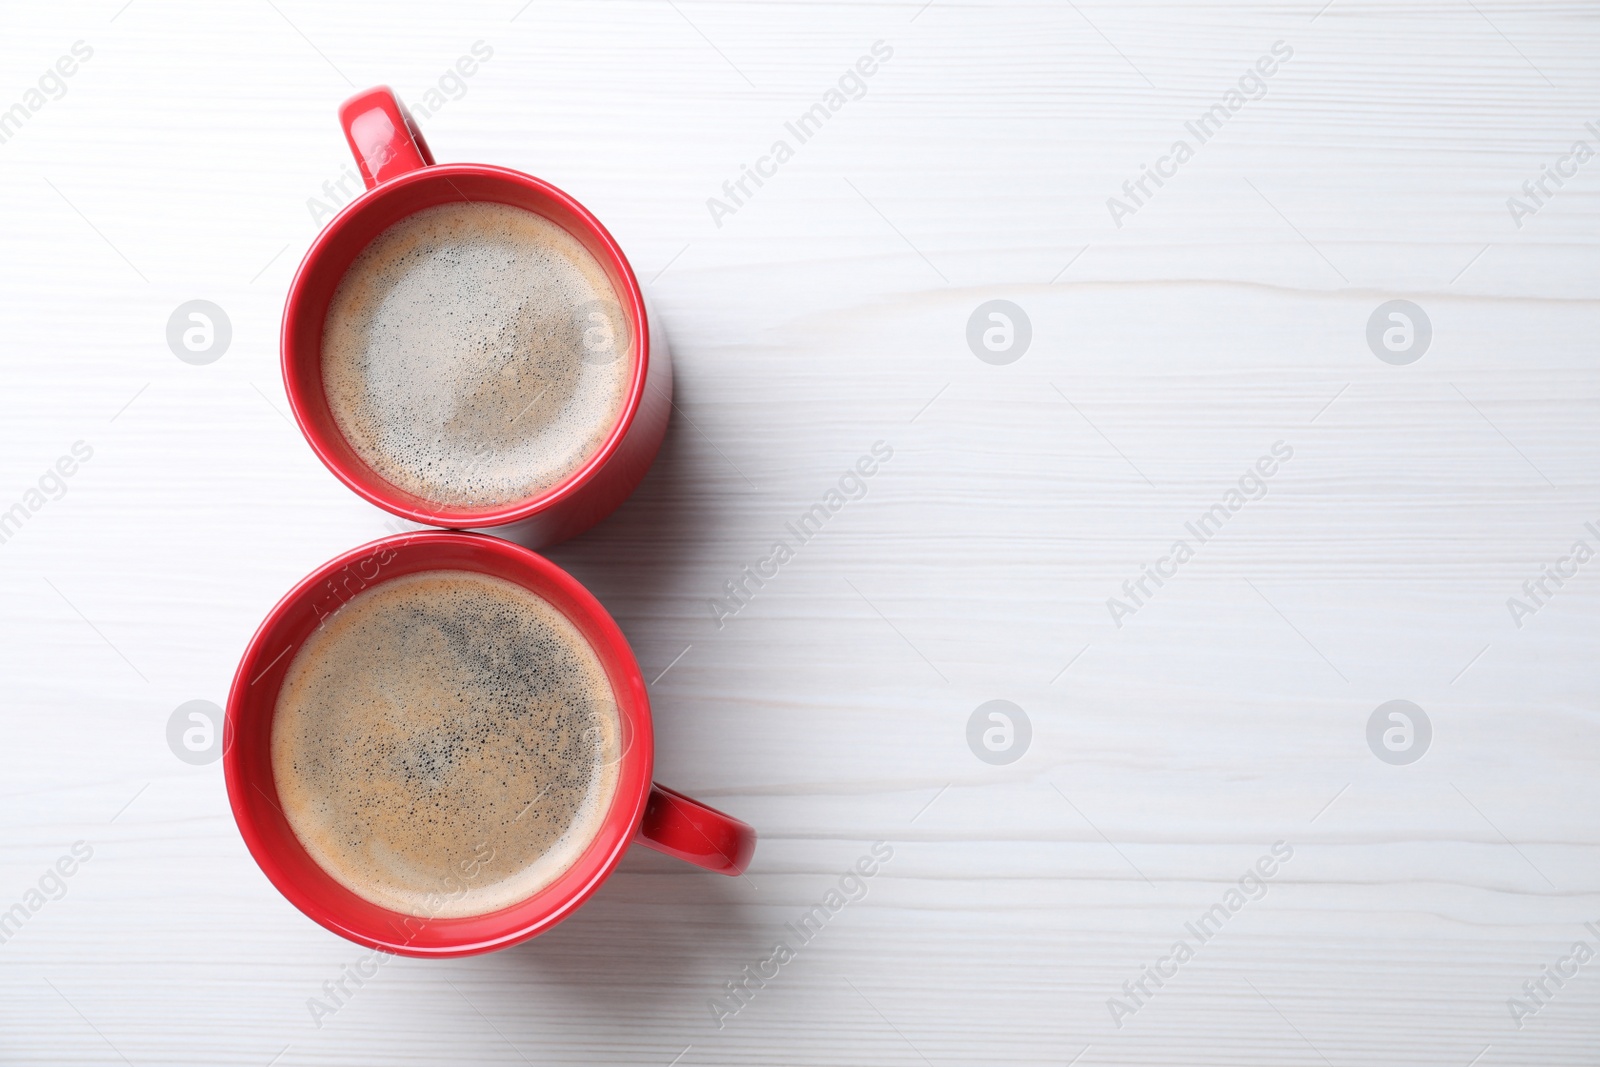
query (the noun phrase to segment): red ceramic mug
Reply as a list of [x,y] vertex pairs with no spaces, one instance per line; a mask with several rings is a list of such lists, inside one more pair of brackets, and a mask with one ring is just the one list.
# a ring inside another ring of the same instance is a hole
[[[413,522],[450,528],[494,528],[534,547],[549,545],[582,532],[614,510],[642,480],[663,439],[671,407],[671,360],[660,329],[653,329],[636,276],[619,246],[600,222],[575,200],[550,184],[515,170],[480,164],[437,164],[411,116],[386,86],[353,96],[338,113],[368,189],[329,222],[312,244],[291,283],[281,328],[281,360],[286,392],[299,427],[318,457],[344,484],[374,504]],[[562,227],[580,241],[605,271],[618,297],[634,343],[634,371],[619,418],[597,452],[569,477],[535,496],[497,507],[450,507],[423,499],[381,478],[347,443],[328,407],[321,376],[322,331],[330,302],[347,268],[368,243],[398,220],[428,207],[463,201],[503,203],[534,212]]]
[[[425,531],[385,538],[344,554],[313,571],[277,604],[254,635],[238,667],[228,699],[224,731],[224,771],[231,808],[247,847],[269,880],[303,913],[333,932],[368,947],[405,955],[440,958],[475,954],[507,947],[547,930],[579,907],[615,869],[625,851],[634,841],[718,873],[742,874],[755,849],[755,831],[745,823],[652,782],[653,734],[646,683],[625,636],[604,608],[577,580],[540,555],[503,539],[476,533]],[[539,892],[504,910],[463,918],[428,918],[395,912],[371,902],[344,887],[319,866],[296,837],[279,803],[272,766],[271,729],[279,691],[296,652],[323,620],[360,591],[404,575],[433,570],[471,570],[517,583],[539,595],[569,619],[596,652],[615,694],[622,727],[617,783],[611,806],[593,840],[569,868]]]

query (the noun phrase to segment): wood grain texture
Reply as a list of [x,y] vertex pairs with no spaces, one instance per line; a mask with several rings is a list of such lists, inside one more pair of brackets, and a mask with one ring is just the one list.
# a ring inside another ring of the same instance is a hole
[[[768,1064],[1579,1065],[1600,1045],[1600,963],[1588,963],[1518,1029],[1506,1004],[1600,923],[1596,569],[1591,563],[1518,628],[1505,604],[1600,519],[1596,254],[1600,160],[1586,163],[1518,228],[1506,203],[1600,120],[1599,23],[1582,2],[899,4],[641,2],[332,5],[97,2],[9,6],[0,18],[3,110],[79,39],[95,54],[0,150],[5,388],[0,391],[0,512],[80,439],[94,455],[0,550],[0,673],[9,688],[0,758],[0,911],[80,839],[94,855],[0,950],[0,1061],[21,1064]],[[679,408],[660,459],[637,495],[599,529],[552,551],[619,619],[653,682],[660,779],[747,818],[763,835],[748,878],[720,879],[638,850],[581,914],[533,944],[449,964],[393,959],[319,1027],[307,1004],[363,954],[294,912],[250,862],[229,816],[219,768],[175,760],[163,730],[180,702],[222,698],[243,643],[277,596],[317,563],[388,528],[321,468],[290,423],[276,367],[276,328],[288,277],[317,229],[307,202],[348,167],[333,108],[356,88],[387,81],[414,103],[479,39],[495,53],[423,126],[439,159],[495,162],[540,174],[588,203],[627,248],[674,341]],[[719,627],[708,604],[879,440],[894,456],[744,609]],[[895,857],[722,1028],[707,1005],[880,839]],[[1119,228],[1105,204],[1280,40],[1294,57]],[[1106,606],[1279,440],[1294,458],[1119,629]],[[706,205],[879,40],[894,56],[720,227]],[[1119,1028],[1107,1008],[1279,840],[1294,857]],[[230,350],[209,367],[179,363],[163,340],[168,315],[194,297],[218,302],[234,325]],[[1426,708],[1435,736],[1420,763],[1389,767],[1367,750],[1368,715],[1397,697]],[[1434,339],[1414,365],[1380,363],[1364,341],[1368,316],[1392,297],[1424,307]],[[1034,736],[1021,761],[990,767],[967,749],[967,717],[997,697],[1025,708]],[[990,298],[1022,306],[1034,336],[1019,362],[992,367],[966,347],[967,318]]]

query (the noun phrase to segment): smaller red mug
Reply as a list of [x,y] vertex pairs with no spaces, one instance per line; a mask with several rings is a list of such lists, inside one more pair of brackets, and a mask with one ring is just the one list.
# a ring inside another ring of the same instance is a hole
[[[603,225],[578,202],[552,185],[518,171],[481,164],[437,164],[415,121],[389,88],[380,86],[352,97],[340,107],[339,116],[367,189],[330,221],[310,246],[290,286],[281,327],[281,364],[288,400],[300,429],[316,454],[337,478],[368,501],[403,518],[426,525],[458,529],[493,528],[533,547],[545,547],[584,531],[614,510],[643,479],[664,437],[671,406],[671,359],[662,333],[652,326],[638,281],[623,252]],[[501,203],[529,210],[559,225],[583,244],[604,270],[614,288],[634,342],[634,373],[618,420],[596,454],[563,481],[531,497],[501,506],[483,508],[451,507],[427,500],[387,482],[356,454],[341,433],[327,403],[321,375],[322,332],[329,305],[348,267],[373,239],[405,216],[437,205],[462,201]]]
[[[247,646],[230,690],[224,728],[224,772],[232,812],[250,853],[275,887],[304,914],[331,931],[367,947],[401,955],[440,958],[470,955],[504,948],[542,933],[572,913],[606,880],[634,841],[718,873],[741,875],[753,855],[757,835],[748,824],[652,782],[653,732],[646,683],[626,638],[602,605],[572,576],[533,551],[493,536],[462,532],[425,531],[381,539],[331,560],[306,577],[274,607]],[[438,570],[468,570],[514,582],[542,597],[571,621],[597,654],[613,690],[621,719],[621,751],[615,795],[597,833],[574,863],[546,887],[515,905],[484,915],[456,918],[411,916],[376,905],[340,884],[311,857],[294,833],[279,803],[271,759],[271,730],[280,688],[300,646],[324,620],[363,589],[409,574]]]

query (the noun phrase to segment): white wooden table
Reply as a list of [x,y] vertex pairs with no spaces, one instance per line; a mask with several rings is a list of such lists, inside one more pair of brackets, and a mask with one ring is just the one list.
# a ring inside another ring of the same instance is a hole
[[[22,905],[0,950],[0,1062],[23,1064],[1253,1064],[1588,1064],[1600,1043],[1600,963],[1571,956],[1575,941],[1600,950],[1600,721],[1593,658],[1600,562],[1588,562],[1516,620],[1506,603],[1600,524],[1596,272],[1600,163],[1568,156],[1600,116],[1593,6],[1571,2],[979,5],[665,2],[319,5],[98,0],[9,6],[0,17],[0,108],[21,105],[0,148],[5,373],[0,398],[0,512],[23,506],[0,550],[0,674],[7,688],[0,766],[0,910]],[[494,162],[540,174],[581,198],[614,230],[650,287],[676,348],[679,415],[641,492],[600,529],[551,551],[612,609],[654,681],[659,778],[750,820],[763,836],[748,878],[723,879],[638,850],[577,918],[516,950],[451,963],[393,959],[357,989],[346,976],[362,955],[281,900],[247,855],[228,813],[219,763],[188,765],[168,747],[168,719],[188,700],[221,701],[244,642],[277,596],[318,562],[391,528],[322,469],[287,418],[275,337],[285,286],[350,166],[333,110],[353,90],[384,81],[417,106],[438,159]],[[710,603],[880,440],[894,454],[740,612],[717,625]],[[719,1028],[712,1007],[879,840],[893,858]],[[195,298],[223,308],[233,333],[221,359],[191,366],[168,349],[167,318]],[[1368,747],[1368,718],[1388,700],[1414,701],[1432,726],[1424,757],[1396,766]],[[1422,358],[1397,366],[1368,346],[1368,318],[1396,298],[1420,306],[1432,327]],[[1013,701],[1032,727],[1022,758],[990,764],[968,745],[968,718],[989,700]],[[1011,363],[981,361],[966,340],[969,317],[991,299],[1022,308],[1032,341]],[[891,55],[804,140],[787,130],[881,42]],[[1293,453],[1234,511],[1226,494],[1279,441]],[[782,138],[793,150],[735,205],[723,193]],[[1230,111],[1225,96],[1278,42],[1293,53]],[[449,74],[480,40],[493,54],[469,78]],[[1170,175],[1130,199],[1146,164]],[[311,1011],[344,978],[336,1012]],[[1212,514],[1203,545],[1185,526]]]

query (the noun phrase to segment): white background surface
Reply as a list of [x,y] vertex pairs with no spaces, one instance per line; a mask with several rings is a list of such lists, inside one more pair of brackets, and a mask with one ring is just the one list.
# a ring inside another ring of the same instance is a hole
[[[325,5],[283,0],[214,5],[111,1],[4,9],[2,108],[81,38],[95,55],[0,151],[5,388],[0,393],[0,509],[81,439],[94,456],[0,551],[0,665],[6,689],[0,765],[0,909],[20,899],[77,839],[94,855],[0,950],[0,1061],[33,1064],[858,1063],[1579,1065],[1600,1046],[1600,961],[1589,964],[1518,1030],[1506,1004],[1600,920],[1594,563],[1518,629],[1505,603],[1596,521],[1596,161],[1518,229],[1505,202],[1600,118],[1594,10],[1580,3],[1036,4],[531,3]],[[320,466],[287,419],[275,338],[285,285],[315,230],[306,202],[349,164],[333,111],[353,90],[386,81],[413,103],[478,39],[495,50],[464,93],[421,122],[439,159],[500,163],[544,176],[582,199],[616,234],[651,289],[675,348],[679,414],[647,483],[607,524],[553,551],[620,619],[654,682],[659,778],[750,820],[763,837],[748,879],[725,879],[637,850],[581,914],[543,938],[488,958],[390,962],[319,1028],[306,1004],[362,954],[290,908],[253,865],[228,815],[220,765],[185,766],[166,747],[167,717],[188,699],[221,701],[243,643],[280,593],[323,560],[388,528]],[[707,602],[878,439],[895,457],[747,608],[719,630]],[[720,1031],[706,1005],[878,839],[895,849],[881,875]],[[1105,602],[1280,439],[1295,456],[1137,615],[1113,626]],[[1114,226],[1105,202],[1280,39],[1295,56],[1138,214]],[[704,205],[880,38],[894,58],[721,228]],[[1106,1005],[1280,839],[1295,857],[1120,1029]],[[1433,323],[1432,347],[1410,367],[1380,363],[1363,339],[1368,315],[1396,296],[1420,303]],[[1420,763],[1389,767],[1367,750],[1368,715],[1396,697],[1424,707],[1435,735]],[[173,308],[201,297],[227,310],[234,340],[211,366],[180,363],[163,338]],[[1034,736],[1022,760],[992,768],[967,749],[967,716],[997,697],[1025,708]],[[1034,340],[1019,362],[988,366],[965,345],[968,315],[994,297],[1025,308]]]

